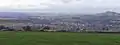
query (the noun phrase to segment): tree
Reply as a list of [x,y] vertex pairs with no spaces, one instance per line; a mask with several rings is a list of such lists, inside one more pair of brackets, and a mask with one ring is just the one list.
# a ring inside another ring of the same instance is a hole
[[108,26],[107,28],[101,28],[104,30],[109,30]]
[[21,28],[25,31],[26,31],[26,27],[24,26]]
[[7,27],[5,28],[9,31],[15,31],[15,29]]
[[26,31],[32,31],[31,28],[31,26],[25,26],[22,28]]
[[31,31],[31,26],[26,26],[26,30],[29,31]]
[[5,26],[4,25],[0,25],[0,30],[5,29]]
[[76,32],[79,32],[80,30],[80,28],[76,28]]

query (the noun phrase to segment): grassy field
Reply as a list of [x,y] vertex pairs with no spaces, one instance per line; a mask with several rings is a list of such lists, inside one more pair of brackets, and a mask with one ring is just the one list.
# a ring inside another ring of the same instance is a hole
[[91,33],[67,33],[53,32],[0,32],[0,45],[120,45],[120,34],[105,34]]

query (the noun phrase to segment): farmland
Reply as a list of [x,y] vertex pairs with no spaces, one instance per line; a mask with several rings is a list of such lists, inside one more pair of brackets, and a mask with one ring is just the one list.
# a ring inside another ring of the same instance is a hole
[[110,34],[106,33],[108,34],[102,33],[74,33],[60,32],[0,32],[0,45],[120,45],[120,34],[111,34],[109,33]]

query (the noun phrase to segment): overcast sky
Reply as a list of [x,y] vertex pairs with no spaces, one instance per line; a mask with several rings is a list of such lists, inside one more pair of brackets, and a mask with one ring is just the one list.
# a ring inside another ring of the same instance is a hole
[[110,10],[111,12],[111,10],[114,11],[119,12],[120,8],[120,0],[0,0],[0,11],[34,11],[49,12],[67,12],[82,13],[94,13],[106,11]]

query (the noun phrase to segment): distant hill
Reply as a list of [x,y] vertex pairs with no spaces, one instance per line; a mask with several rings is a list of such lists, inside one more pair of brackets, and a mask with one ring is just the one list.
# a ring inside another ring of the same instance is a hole
[[0,12],[0,22],[19,22],[17,23],[22,22],[24,23],[29,22],[33,22],[34,20],[34,23],[47,23],[49,21],[47,20],[39,20],[36,18],[30,18],[36,16],[36,17],[43,16],[50,16],[54,14],[52,13],[46,13],[32,12]]
[[102,13],[98,13],[95,15],[102,15],[113,16],[120,15],[120,13],[109,11],[107,11]]
[[0,19],[4,18],[7,19],[18,19],[22,20],[23,19],[27,19],[29,15],[27,13],[15,12],[0,12]]

